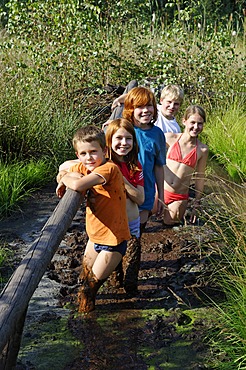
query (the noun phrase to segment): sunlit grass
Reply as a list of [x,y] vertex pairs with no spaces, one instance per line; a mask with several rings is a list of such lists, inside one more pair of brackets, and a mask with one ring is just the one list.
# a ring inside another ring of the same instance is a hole
[[48,171],[49,165],[44,160],[34,161],[34,160],[27,163],[23,162],[16,163],[12,164],[6,164],[0,163],[0,182],[1,186],[0,191],[0,217],[6,216],[9,212],[15,208],[18,203],[27,197],[30,193],[46,184],[48,179],[51,178]]
[[[131,79],[156,78],[156,84],[178,83],[185,88],[185,101],[183,107],[191,103],[197,103],[209,109],[208,120],[205,130],[205,134],[210,151],[228,172],[232,179],[242,183],[245,179],[246,165],[245,101],[242,92],[245,87],[245,80],[243,72],[245,61],[245,40],[227,38],[223,29],[213,35],[208,34],[208,38],[200,32],[187,32],[184,27],[177,24],[170,27],[144,32],[148,29],[136,19],[136,26],[118,21],[105,29],[91,26],[86,35],[74,31],[72,39],[65,34],[60,38],[56,36],[57,26],[54,30],[55,43],[49,43],[46,31],[42,40],[32,42],[32,35],[28,32],[27,43],[18,41],[15,34],[11,39],[5,34],[0,41],[0,211],[0,217],[4,217],[32,192],[54,178],[59,164],[74,155],[71,144],[73,132],[80,126],[91,123],[102,97],[97,93],[93,97],[93,105],[89,101],[93,91],[89,87],[102,89],[106,83],[124,85]],[[220,261],[216,260],[217,279],[226,295],[226,302],[217,307],[218,319],[217,335],[210,341],[214,347],[216,361],[213,368],[222,369],[246,369],[246,340],[245,303],[246,299],[245,274],[246,269],[245,240],[245,187],[218,178],[214,180],[221,186],[216,188],[210,203],[206,206],[205,211],[209,226],[214,230]],[[7,257],[7,253],[4,248],[0,250],[0,266]],[[43,25],[43,14],[40,22],[35,22],[39,26]],[[235,100],[228,100],[232,96],[238,96]],[[30,27],[33,32],[34,21]],[[73,14],[72,20],[77,24]]]
[[14,207],[18,206],[19,202],[31,192],[35,189],[39,188],[50,181],[55,179],[59,164],[67,159],[75,156],[72,146],[72,137],[77,128],[91,122],[89,110],[83,109],[83,104],[86,105],[91,93],[86,94],[77,106],[77,110],[73,109],[73,102],[67,107],[63,100],[63,93],[60,93],[57,86],[52,87],[51,85],[43,86],[44,90],[35,91],[35,80],[29,83],[29,87],[27,91],[19,86],[15,86],[7,80],[6,85],[0,77],[0,85],[1,89],[0,98],[0,208],[0,217],[6,216]]
[[[37,160],[49,158],[55,169],[63,161],[74,155],[71,144],[71,139],[75,130],[80,126],[96,122],[102,124],[96,112],[102,110],[103,83],[126,84],[131,78],[143,79],[150,76],[156,84],[178,83],[185,88],[185,104],[192,102],[211,105],[215,104],[220,105],[222,95],[238,94],[234,87],[240,89],[243,82],[240,61],[240,45],[237,43],[238,57],[226,47],[222,47],[225,34],[211,36],[213,41],[199,33],[191,33],[176,24],[171,30],[164,29],[160,32],[142,33],[137,21],[134,30],[125,25],[116,38],[117,32],[107,28],[94,36],[94,28],[90,29],[89,37],[93,37],[93,43],[85,44],[81,50],[79,41],[70,45],[67,38],[67,44],[57,42],[53,45],[43,39],[37,46],[37,40],[29,35],[27,44],[15,35],[8,37],[5,33],[0,40],[0,150],[1,160],[10,163],[14,161],[28,161],[33,158]],[[209,148],[219,160],[225,159],[229,175],[245,177],[244,131],[241,117],[228,117],[228,122],[234,125],[227,127],[228,137],[223,137],[225,123],[219,109],[212,109],[211,120],[212,124],[207,124]],[[69,47],[81,57],[71,58]],[[217,145],[216,138],[221,139],[227,147]],[[229,80],[224,78],[230,69]],[[115,52],[120,48],[120,56]],[[102,39],[106,32],[107,40]],[[116,63],[114,53],[118,55]],[[106,72],[105,65],[110,66]],[[129,53],[129,42],[132,48]],[[105,41],[108,46],[104,49]],[[80,61],[87,60],[86,64]],[[167,36],[169,43],[165,42]],[[189,51],[189,59],[186,51]],[[214,92],[223,91],[219,94]],[[54,52],[59,49],[59,53]]]
[[6,271],[6,266],[9,266],[13,263],[11,262],[14,254],[13,250],[10,248],[6,242],[1,240],[1,237],[0,239],[0,292],[2,289],[2,284],[4,284],[8,278],[8,273],[4,272]]
[[208,219],[208,226],[212,228],[217,241],[217,252],[220,256],[220,260],[216,259],[215,266],[217,273],[217,282],[225,294],[226,298],[224,302],[218,305],[214,303],[217,309],[217,327],[210,336],[210,344],[214,351],[214,357],[213,368],[223,370],[246,369],[246,233],[245,229],[246,213],[246,191],[245,187],[221,180],[216,178],[216,187],[211,201],[207,206],[205,212]]
[[[11,251],[3,244],[4,245],[0,245],[0,267],[1,267],[5,264],[8,259],[10,254],[11,254]],[[0,274],[0,280],[1,278],[1,272]]]
[[246,139],[245,122],[246,124],[245,115],[245,99],[239,100],[238,99],[230,104],[225,104],[224,109],[214,109],[209,115],[208,122],[205,131],[208,139],[209,148],[219,162],[224,165],[231,178],[238,181],[239,180],[243,181],[246,177]]

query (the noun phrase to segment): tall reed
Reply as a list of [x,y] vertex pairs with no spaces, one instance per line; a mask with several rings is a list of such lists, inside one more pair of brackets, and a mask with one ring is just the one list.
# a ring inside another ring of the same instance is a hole
[[11,164],[5,164],[0,161],[0,182],[1,186],[0,191],[0,218],[8,215],[9,211],[15,209],[18,203],[24,199],[29,195],[36,189],[41,188],[47,181],[47,169],[50,165],[43,160],[35,161],[34,160],[26,163],[24,162],[18,162]]
[[215,266],[217,273],[217,282],[225,294],[226,299],[222,304],[215,304],[217,310],[217,318],[216,316],[217,328],[210,335],[210,343],[214,352],[213,368],[223,370],[246,369],[246,233],[245,229],[246,213],[246,188],[242,185],[237,184],[216,178],[216,188],[213,193],[211,199],[204,212],[208,220],[208,225],[214,232],[217,242],[217,252],[221,258],[216,259]]
[[231,177],[237,181],[244,181],[246,178],[246,149],[245,112],[246,114],[245,105],[245,99],[242,95],[241,99],[238,97],[230,101],[218,108],[211,110],[205,131],[210,150],[218,161],[224,166]]

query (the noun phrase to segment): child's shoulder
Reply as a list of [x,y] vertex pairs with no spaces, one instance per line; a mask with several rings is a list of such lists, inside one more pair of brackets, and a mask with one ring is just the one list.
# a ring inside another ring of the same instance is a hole
[[151,130],[151,135],[153,138],[154,139],[159,141],[163,141],[164,140],[165,142],[165,136],[163,132],[160,127],[154,125]]
[[147,135],[151,136],[155,135],[162,134],[164,135],[162,130],[157,126],[153,125],[149,125],[148,128],[149,129],[143,129],[139,128],[138,132],[142,134],[143,135]]
[[206,144],[202,143],[199,139],[198,141],[198,145],[201,151],[204,152],[208,152],[209,150],[209,148]]
[[183,134],[177,133],[167,132],[169,133],[165,133],[165,135],[166,143],[170,146],[174,144],[180,137]]
[[182,135],[182,133],[180,133],[168,132],[164,134],[167,140],[168,138],[169,140],[171,139],[175,140],[179,139]]
[[107,183],[109,180],[115,181],[119,176],[119,172],[121,175],[121,172],[117,165],[113,162],[110,160],[108,160],[102,164],[94,169],[93,172],[105,178]]
[[106,162],[103,164],[109,167],[114,167],[118,168],[117,164],[115,163],[110,159],[106,159]]
[[118,165],[114,163],[111,159],[107,159],[103,164],[96,168],[100,169],[99,170],[111,172],[116,172],[120,171]]
[[84,174],[86,174],[84,173],[88,171],[87,170],[85,166],[79,161],[78,162],[74,162],[68,169],[68,172],[78,172]]

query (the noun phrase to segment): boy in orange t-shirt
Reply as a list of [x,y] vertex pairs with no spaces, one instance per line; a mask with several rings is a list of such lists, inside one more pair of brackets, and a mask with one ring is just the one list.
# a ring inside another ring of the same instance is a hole
[[80,162],[72,167],[67,171],[60,171],[57,177],[58,184],[56,192],[59,197],[62,197],[67,187],[73,190],[81,192],[85,192],[90,189],[93,195],[93,204],[87,199],[86,216],[86,228],[89,238],[85,251],[83,261],[83,268],[80,278],[82,282],[78,297],[79,301],[79,312],[89,312],[95,309],[95,297],[99,288],[119,263],[126,252],[127,242],[130,238],[126,208],[126,193],[122,175],[118,167],[110,160],[105,159],[106,150],[105,135],[101,129],[95,126],[87,126],[79,129],[75,134],[73,140],[73,145]]

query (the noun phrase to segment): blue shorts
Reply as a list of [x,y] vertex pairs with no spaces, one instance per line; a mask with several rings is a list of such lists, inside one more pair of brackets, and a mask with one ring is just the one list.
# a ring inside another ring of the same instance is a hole
[[139,238],[140,236],[140,215],[138,218],[128,223],[129,224],[129,228],[131,236]]
[[97,253],[101,252],[102,251],[115,252],[119,252],[123,257],[126,253],[127,245],[127,241],[125,240],[119,244],[115,246],[102,245],[100,244],[94,243],[94,248]]

